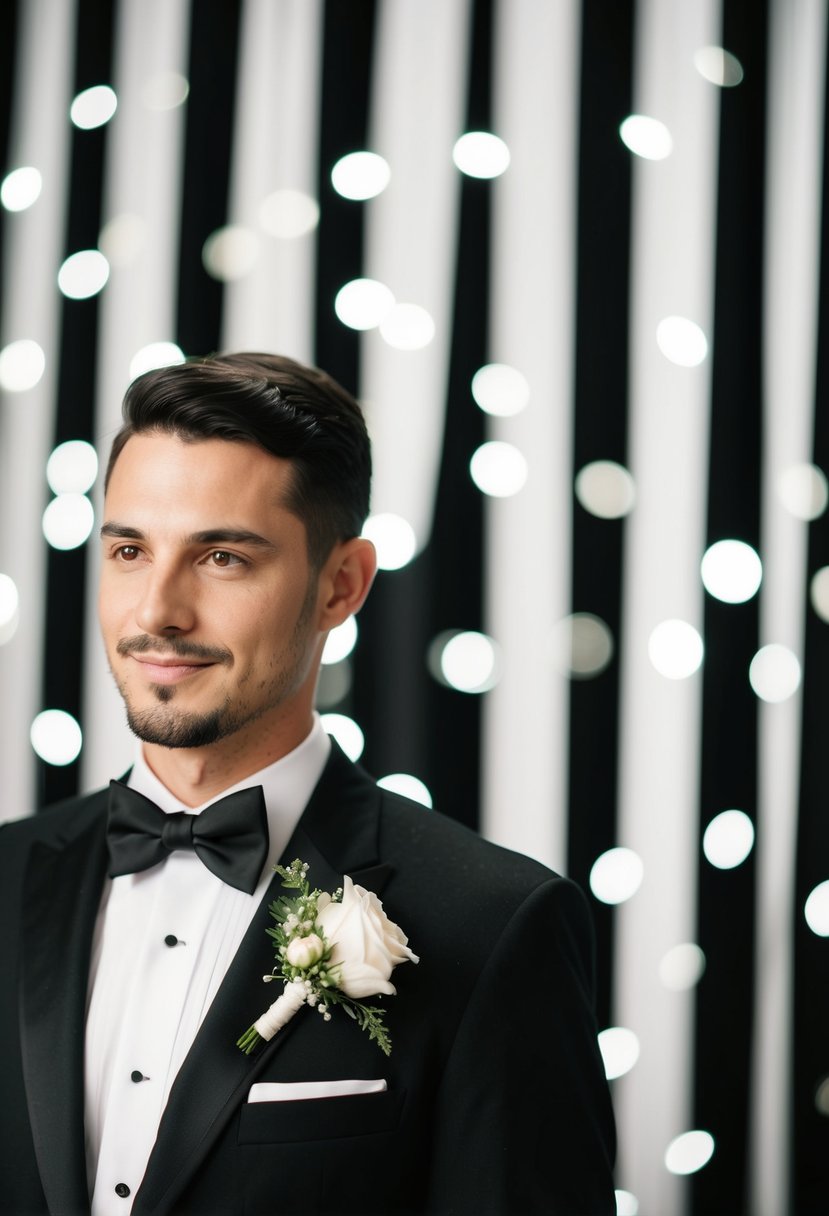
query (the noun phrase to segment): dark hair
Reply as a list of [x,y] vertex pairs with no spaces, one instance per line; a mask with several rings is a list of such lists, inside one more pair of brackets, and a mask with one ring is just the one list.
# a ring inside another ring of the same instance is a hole
[[336,542],[359,535],[369,509],[371,466],[370,444],[363,415],[357,401],[325,372],[283,356],[261,353],[218,354],[146,372],[135,379],[126,390],[122,411],[124,422],[113,441],[104,482],[106,487],[119,454],[133,433],[168,432],[189,441],[213,438],[252,443],[292,463],[293,475],[286,505],[305,524],[310,564],[319,570]]

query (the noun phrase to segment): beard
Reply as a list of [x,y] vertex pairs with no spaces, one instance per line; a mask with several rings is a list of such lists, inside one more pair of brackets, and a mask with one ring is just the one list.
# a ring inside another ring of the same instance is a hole
[[[146,743],[156,744],[173,749],[200,748],[214,743],[234,733],[258,715],[233,714],[228,698],[222,707],[201,714],[157,707],[143,710],[136,710],[131,707],[123,689],[120,689],[126,705],[128,726],[134,735]],[[173,690],[163,686],[153,688],[157,699],[161,703],[168,701]]]
[[[261,681],[257,697],[251,702],[243,696],[235,700],[228,694],[219,706],[199,713],[178,708],[174,703],[177,691],[175,686],[154,684],[149,686],[157,704],[148,708],[138,709],[131,703],[126,683],[119,678],[111,661],[110,668],[125,705],[128,725],[133,734],[143,742],[173,749],[193,749],[209,746],[233,735],[288,699],[301,685],[308,673],[310,658],[308,643],[310,623],[316,602],[316,581],[311,578],[294,628],[286,647],[274,660],[275,669],[269,678]],[[119,640],[115,650],[121,656],[150,651],[186,658],[206,659],[232,666],[232,654],[228,650],[207,647],[172,636],[161,640],[147,635]],[[251,671],[240,679],[238,687],[242,692],[256,674]]]

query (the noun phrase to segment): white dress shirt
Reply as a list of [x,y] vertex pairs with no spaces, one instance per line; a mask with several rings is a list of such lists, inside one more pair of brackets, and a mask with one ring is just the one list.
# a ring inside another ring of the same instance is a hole
[[[191,811],[195,814],[232,791],[257,785],[263,786],[269,826],[269,854],[253,895],[236,890],[212,874],[192,851],[176,851],[165,861],[141,873],[106,880],[93,938],[86,1026],[85,1083],[85,1129],[92,1216],[128,1216],[145,1171],[171,1087],[271,879],[276,865],[322,772],[330,750],[330,742],[316,713],[311,733],[293,752]],[[149,769],[140,751],[127,784],[155,802],[166,814],[185,809]]]

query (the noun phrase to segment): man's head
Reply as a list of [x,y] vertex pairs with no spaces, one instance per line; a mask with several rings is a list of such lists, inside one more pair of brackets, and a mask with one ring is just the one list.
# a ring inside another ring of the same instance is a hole
[[114,439],[105,478],[105,489],[122,448],[132,434],[158,432],[175,434],[187,442],[215,438],[255,444],[271,454],[291,461],[292,480],[285,505],[302,520],[306,528],[309,558],[314,569],[320,569],[335,542],[358,536],[368,513],[371,471],[370,443],[358,402],[326,373],[286,357],[262,353],[232,353],[213,356],[143,373],[129,385],[123,404],[124,423]]
[[106,477],[99,614],[111,669],[125,702],[131,728],[153,751],[157,773],[175,748],[209,756],[224,776],[252,773],[296,745],[308,731],[321,652],[327,632],[359,610],[370,588],[376,565],[373,546],[359,534],[368,505],[369,447],[362,416],[354,400],[323,373],[268,355],[229,355],[148,373],[129,386],[124,407],[125,425],[115,438]]

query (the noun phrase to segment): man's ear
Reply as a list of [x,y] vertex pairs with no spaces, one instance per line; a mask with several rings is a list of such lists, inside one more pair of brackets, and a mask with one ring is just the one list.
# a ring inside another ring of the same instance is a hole
[[324,632],[336,627],[361,608],[369,592],[377,570],[376,551],[371,541],[362,537],[357,537],[335,545],[320,574],[319,629]]

